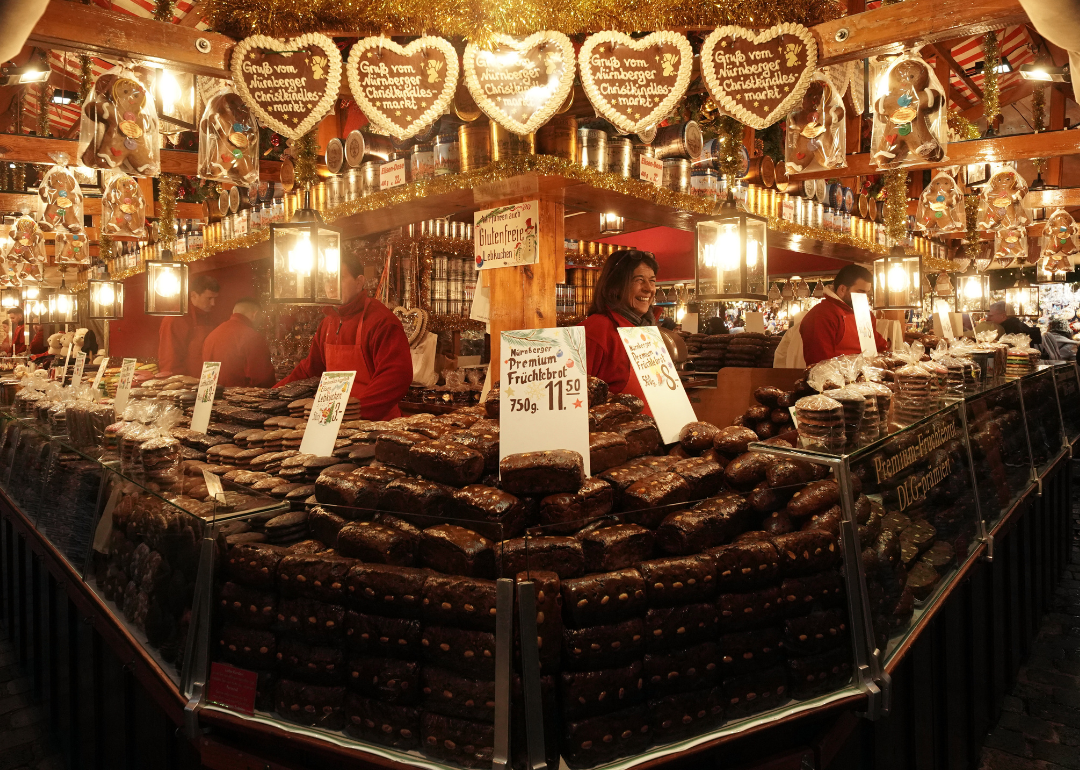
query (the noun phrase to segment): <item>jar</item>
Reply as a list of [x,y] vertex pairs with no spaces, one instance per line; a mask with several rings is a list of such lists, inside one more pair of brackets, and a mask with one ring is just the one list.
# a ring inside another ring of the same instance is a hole
[[610,137],[607,142],[607,170],[620,176],[627,178],[631,176],[633,169],[633,143],[628,137]]
[[491,163],[491,138],[489,126],[482,122],[458,126],[460,168],[461,172],[466,172],[481,168]]
[[454,133],[447,133],[438,135],[433,146],[434,174],[437,176],[460,172],[460,164],[458,134]]
[[536,132],[536,147],[538,153],[554,156],[570,161],[576,162],[578,158],[578,136],[577,119],[572,115],[557,115]]
[[409,181],[415,181],[433,178],[435,175],[433,145],[425,143],[418,143],[409,150]]
[[685,158],[668,158],[664,160],[663,175],[663,186],[674,191],[684,193],[688,192],[690,180],[690,160]]
[[578,163],[584,167],[592,167],[599,171],[607,171],[607,133],[599,129],[578,128]]

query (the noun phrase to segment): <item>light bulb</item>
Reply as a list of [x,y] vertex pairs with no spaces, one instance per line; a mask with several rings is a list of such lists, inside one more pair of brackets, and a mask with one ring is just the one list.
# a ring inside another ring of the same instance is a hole
[[163,112],[168,113],[172,113],[176,103],[181,97],[180,87],[174,74],[167,70],[162,70],[161,74],[158,80],[158,89],[161,99]]
[[981,285],[977,278],[970,278],[965,281],[964,292],[965,299],[973,300],[978,299],[981,295]]
[[66,294],[59,294],[57,297],[57,304],[59,313],[66,315],[69,311],[71,306],[70,303],[70,297]]
[[324,275],[333,275],[338,273],[340,268],[340,254],[339,249],[330,247],[322,250],[321,255],[321,271]]
[[180,278],[175,269],[169,268],[160,271],[154,286],[156,294],[160,297],[165,298],[170,298],[175,297],[179,294],[181,286]]
[[25,291],[25,295],[28,300],[32,300],[37,298],[39,293],[38,289],[35,287],[27,287]]
[[98,305],[112,305],[115,299],[115,294],[111,283],[105,283],[103,284],[99,284],[98,295]]
[[306,230],[298,233],[295,245],[288,253],[288,268],[290,272],[300,275],[310,275],[313,264],[313,258],[312,247],[309,235]]
[[907,273],[901,265],[894,265],[890,270],[888,276],[888,287],[891,292],[903,292],[907,291],[909,285]]

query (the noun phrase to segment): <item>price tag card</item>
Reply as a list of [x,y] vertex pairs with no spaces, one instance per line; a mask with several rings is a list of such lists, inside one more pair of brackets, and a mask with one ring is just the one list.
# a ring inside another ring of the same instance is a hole
[[683,316],[681,323],[682,331],[692,334],[695,334],[699,332],[699,314],[697,313],[686,312]]
[[658,328],[649,326],[643,327],[618,328],[618,332],[642,390],[665,444],[677,441],[681,430],[687,423],[696,421],[697,417],[689,400]]
[[512,454],[555,449],[567,449],[579,452],[583,458],[585,475],[590,475],[587,375],[584,326],[502,332],[500,354],[502,365],[500,400],[500,460]]
[[223,485],[220,477],[213,473],[204,469],[202,472],[205,484],[208,491],[208,495],[216,500],[219,495],[223,494]]
[[99,365],[99,367],[92,385],[93,390],[97,391],[100,385],[104,373],[107,368],[110,359],[108,357],[104,357]]
[[406,161],[404,157],[399,159],[385,163],[380,166],[380,189],[383,190],[402,185],[406,183],[405,165]]
[[122,415],[126,407],[133,381],[134,374],[137,364],[137,359],[133,358],[124,358],[122,364],[119,379],[116,397],[114,403],[114,408],[117,415]]
[[72,379],[72,384],[76,385],[80,384],[84,372],[86,357],[86,353],[81,351],[76,354],[76,360],[75,367]]
[[874,332],[874,323],[870,309],[869,303],[866,293],[854,292],[851,295],[860,344],[862,353],[867,356],[876,356],[878,352]]
[[235,667],[225,663],[213,662],[207,687],[207,700],[230,710],[252,716],[254,712],[258,676],[256,672]]
[[209,423],[221,366],[220,362],[204,362],[202,370],[195,404],[191,420],[191,430],[205,434]]
[[537,263],[538,258],[539,220],[539,201],[525,201],[520,203],[474,212],[474,241],[475,263],[478,270]]
[[113,518],[113,513],[119,501],[123,486],[119,483],[114,483],[108,500],[96,527],[93,544],[93,549],[98,552],[106,554],[110,552]]
[[300,453],[309,453],[321,457],[331,456],[355,376],[355,371],[323,372],[300,447]]
[[950,314],[950,309],[947,301],[939,299],[935,304],[935,319],[940,325],[940,336],[950,340],[954,339],[955,335],[952,324]]
[[745,314],[745,324],[744,329],[746,332],[761,333],[765,332],[764,318],[762,312],[750,311]]
[[662,186],[663,168],[663,161],[642,155],[640,158],[639,175],[641,180],[649,182],[658,187]]

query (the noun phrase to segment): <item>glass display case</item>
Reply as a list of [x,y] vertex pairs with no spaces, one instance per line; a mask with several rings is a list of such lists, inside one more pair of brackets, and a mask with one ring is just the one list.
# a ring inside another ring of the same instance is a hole
[[1063,431],[1062,416],[1058,403],[1056,382],[1054,376],[1054,366],[1040,364],[1034,373],[1019,378],[1024,415],[1031,449],[1032,460],[1037,476],[1041,476],[1050,465],[1058,459],[1067,446]]
[[1078,371],[1075,361],[1070,362],[1062,362],[1056,365],[1053,370],[1065,437],[1071,445],[1080,437],[1080,380],[1078,380]]

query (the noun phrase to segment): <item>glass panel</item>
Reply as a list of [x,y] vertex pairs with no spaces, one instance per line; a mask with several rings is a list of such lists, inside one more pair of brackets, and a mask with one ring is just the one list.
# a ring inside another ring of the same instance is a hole
[[318,299],[341,300],[340,281],[340,235],[336,232],[320,228],[318,232],[319,244],[319,275],[321,279],[318,289]]
[[982,516],[989,531],[1032,484],[1030,453],[1021,408],[1019,385],[1016,381],[992,387],[968,398],[965,403],[968,435],[973,457],[976,484],[975,488]]
[[51,443],[51,452],[42,483],[42,500],[35,522],[36,529],[52,543],[77,573],[82,574],[86,564],[95,522],[104,502],[101,493],[104,470],[99,463],[84,457],[60,441],[54,439]]
[[1050,464],[1056,459],[1063,450],[1064,443],[1061,416],[1058,410],[1055,382],[1052,367],[1041,367],[1034,373],[1020,378],[1020,383],[1032,456],[1032,461],[1038,475],[1042,475]]
[[1075,362],[1071,362],[1053,367],[1057,391],[1058,399],[1063,419],[1065,434],[1070,443],[1075,442],[1080,435],[1080,391],[1078,384],[1078,371]]
[[272,231],[274,250],[273,291],[275,300],[286,300],[290,299],[309,300],[317,294],[312,284],[315,270],[314,260],[315,256],[310,227],[290,226],[275,226]]

